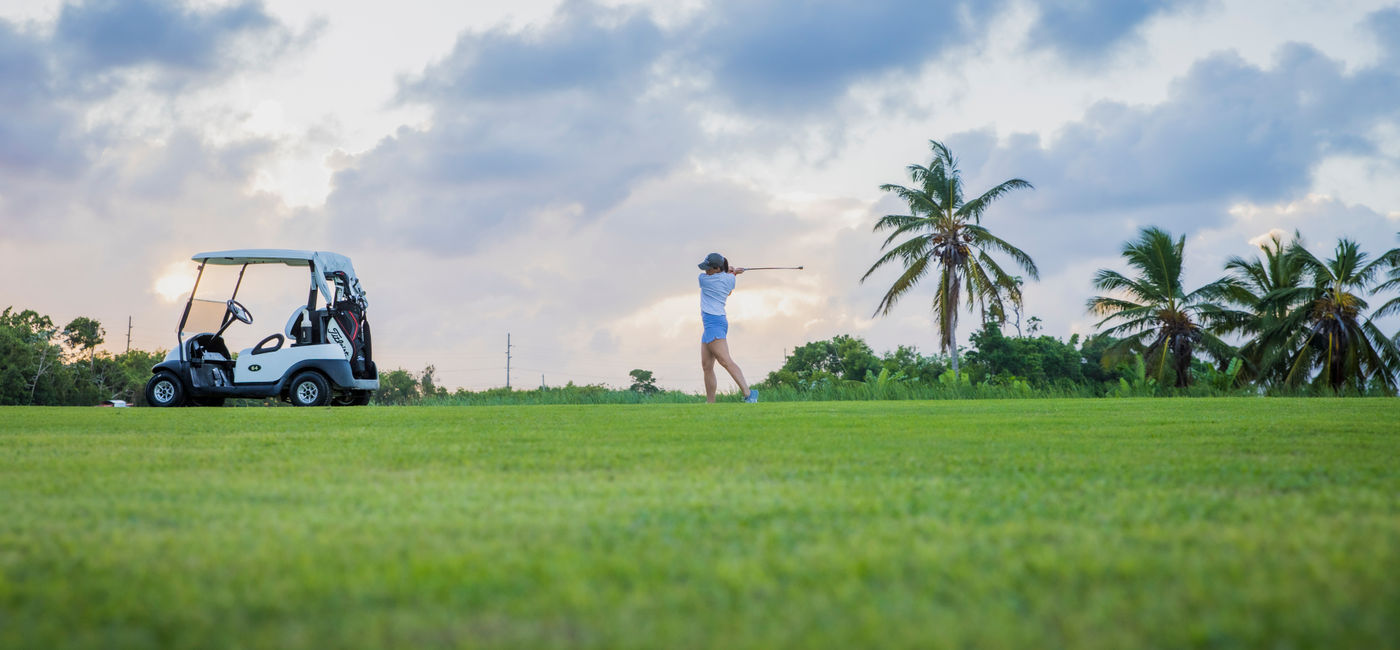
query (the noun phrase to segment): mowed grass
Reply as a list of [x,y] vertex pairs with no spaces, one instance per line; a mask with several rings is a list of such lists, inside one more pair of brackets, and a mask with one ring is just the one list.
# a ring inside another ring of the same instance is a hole
[[1177,647],[1376,648],[1400,645],[1400,399],[1053,400],[535,407],[300,409],[0,409],[0,646],[7,648],[121,647],[276,648],[488,647],[827,648]]

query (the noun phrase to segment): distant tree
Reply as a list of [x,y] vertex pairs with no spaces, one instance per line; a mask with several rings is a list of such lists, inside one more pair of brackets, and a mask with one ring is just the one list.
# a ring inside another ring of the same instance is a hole
[[103,385],[104,399],[122,399],[130,403],[144,405],[144,387],[152,375],[151,368],[165,357],[165,351],[159,350],[152,352],[136,349],[132,349],[120,355],[109,356],[97,354],[97,373],[104,378]]
[[[1022,314],[1024,307],[1024,298],[1023,291],[1024,281],[1021,276],[1016,276],[1014,279],[1014,289],[1008,293],[1014,315],[1014,324],[1018,337],[1022,337]],[[1005,318],[999,320],[1004,323]]]
[[90,368],[97,346],[104,341],[105,330],[96,319],[85,317],[79,317],[74,319],[64,327],[61,333],[62,339],[69,349],[80,356],[84,355],[88,357]]
[[1117,346],[1117,339],[1103,334],[1095,334],[1085,338],[1080,345],[1079,350],[1080,357],[1083,361],[1081,369],[1086,382],[1101,386],[1106,384],[1116,385],[1126,370],[1123,357],[1116,358],[1108,352]]
[[[1300,345],[1301,328],[1283,326],[1290,314],[1303,306],[1306,298],[1295,291],[1306,281],[1301,258],[1289,254],[1281,237],[1275,235],[1260,246],[1261,257],[1250,259],[1231,257],[1224,267],[1230,273],[1228,289],[1222,299],[1235,310],[1222,313],[1220,328],[1221,333],[1242,335],[1248,340],[1238,350],[1245,363],[1238,377],[1267,384],[1281,381],[1287,373],[1286,356]],[[1301,238],[1295,231],[1294,240]]]
[[1082,366],[1084,362],[1075,346],[1077,339],[1067,344],[1049,336],[1008,338],[995,321],[989,321],[969,338],[975,347],[967,354],[968,368],[974,369],[975,379],[984,381],[993,378],[1025,380],[1032,385],[1043,386],[1060,383],[1081,384],[1084,380]]
[[1164,385],[1167,370],[1174,372],[1176,387],[1187,387],[1191,382],[1190,363],[1198,348],[1220,361],[1235,356],[1234,350],[1210,331],[1210,327],[1220,322],[1226,310],[1215,301],[1224,298],[1230,285],[1227,280],[1219,280],[1188,292],[1182,285],[1185,236],[1175,239],[1167,232],[1155,227],[1141,229],[1138,239],[1125,243],[1121,253],[1136,275],[1129,277],[1110,269],[1100,269],[1093,280],[1094,288],[1112,293],[1090,299],[1086,305],[1091,312],[1103,317],[1096,326],[1102,328],[1112,322],[1103,332],[1118,339],[1112,352],[1118,355],[1141,351],[1147,359],[1148,370]]
[[660,390],[656,385],[654,375],[652,371],[641,369],[634,369],[629,372],[629,376],[633,379],[633,383],[629,386],[629,390],[644,395],[650,395],[658,393]]
[[[810,342],[798,347],[786,358],[782,368],[769,377],[779,383],[813,382],[825,376],[843,380],[862,381],[868,372],[880,373],[881,362],[864,340],[846,335],[839,335],[828,340]],[[771,384],[776,382],[766,381]]]
[[[862,283],[881,267],[896,261],[904,270],[885,293],[874,315],[885,315],[933,269],[938,275],[932,306],[940,336],[940,349],[950,355],[955,378],[959,370],[956,331],[961,300],[965,297],[968,310],[980,305],[986,313],[1006,315],[1005,299],[1021,300],[1015,277],[1008,274],[989,253],[996,252],[1007,255],[1033,279],[1038,279],[1038,270],[1029,255],[993,234],[979,223],[989,206],[1003,195],[1018,189],[1033,189],[1030,183],[1017,177],[1001,183],[972,200],[965,200],[961,173],[950,150],[940,142],[930,141],[933,156],[929,166],[912,165],[907,168],[914,187],[885,184],[880,189],[895,194],[908,203],[910,214],[881,216],[873,231],[890,233],[882,245],[883,254],[861,278]],[[896,240],[907,235],[907,239],[895,245]]]
[[0,398],[11,404],[57,404],[58,395],[53,375],[55,368],[61,368],[61,349],[52,343],[58,331],[51,318],[31,310],[15,312],[12,307],[7,307],[0,315],[0,328],[8,330],[11,343],[5,351],[6,374],[18,373],[24,382],[23,389],[28,395],[7,395]]
[[1396,390],[1396,377],[1400,372],[1400,346],[1382,332],[1366,314],[1368,305],[1363,296],[1383,269],[1400,261],[1400,249],[1393,249],[1372,261],[1353,240],[1340,239],[1332,257],[1324,260],[1314,255],[1297,239],[1289,247],[1287,255],[1296,257],[1309,281],[1300,287],[1272,292],[1267,302],[1280,309],[1297,304],[1274,328],[1280,332],[1300,334],[1286,340],[1297,341],[1297,347],[1289,352],[1284,382],[1290,385],[1300,385],[1316,372],[1316,380],[1337,392],[1345,388],[1364,393],[1369,382],[1374,381],[1391,393]]
[[420,374],[419,379],[419,398],[445,397],[448,393],[445,387],[436,386],[436,369],[434,365],[427,365]]
[[34,353],[34,348],[23,329],[4,323],[0,323],[0,405],[18,405],[31,403],[29,382],[34,372],[33,365],[37,357]]
[[406,370],[400,369],[379,373],[380,387],[374,394],[373,399],[376,404],[397,405],[404,405],[417,403],[421,399],[420,386],[419,380]]
[[912,381],[928,383],[936,382],[939,376],[947,370],[947,366],[939,356],[923,356],[916,347],[900,345],[893,351],[888,352],[880,357],[880,366],[892,374],[900,374]]

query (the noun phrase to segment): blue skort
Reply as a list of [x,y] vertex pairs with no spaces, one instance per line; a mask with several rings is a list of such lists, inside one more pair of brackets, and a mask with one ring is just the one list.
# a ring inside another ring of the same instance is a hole
[[702,344],[707,344],[715,340],[727,338],[728,324],[726,315],[718,315],[702,312],[703,331],[701,340]]

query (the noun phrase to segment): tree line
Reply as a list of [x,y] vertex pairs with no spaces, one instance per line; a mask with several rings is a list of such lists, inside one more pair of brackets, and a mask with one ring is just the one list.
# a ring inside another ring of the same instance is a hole
[[104,342],[105,330],[95,318],[79,317],[60,327],[48,316],[28,309],[18,311],[8,306],[0,315],[0,405],[95,405],[107,400],[118,399],[133,403],[142,403],[145,384],[151,375],[151,367],[165,357],[163,352],[148,352],[135,349],[116,355],[96,350]]
[[[1192,290],[1182,285],[1185,240],[1157,227],[1146,227],[1121,249],[1129,272],[1100,268],[1092,285],[1107,294],[1092,297],[1085,307],[1102,319],[1096,324],[1105,346],[1100,367],[1121,369],[1155,386],[1186,389],[1198,379],[1195,363],[1210,359],[1210,381],[1253,386],[1257,391],[1296,392],[1315,387],[1336,394],[1395,393],[1400,372],[1400,333],[1385,334],[1375,321],[1400,312],[1400,298],[1385,296],[1400,288],[1400,247],[1371,256],[1355,240],[1339,239],[1329,256],[1317,255],[1296,231],[1290,242],[1274,236],[1253,259],[1233,257],[1224,265],[1224,277]],[[906,201],[910,214],[882,216],[873,231],[886,234],[881,255],[861,279],[862,283],[883,266],[897,266],[901,271],[881,300],[874,315],[885,315],[927,277],[935,278],[931,306],[942,352],[947,355],[954,378],[960,377],[957,329],[960,311],[979,313],[985,322],[1002,325],[1013,311],[1020,318],[1023,281],[1003,268],[1000,256],[1034,279],[1039,271],[1027,253],[995,235],[981,223],[991,204],[1011,191],[1034,188],[1022,178],[1005,181],[967,201],[957,160],[944,144],[931,140],[932,162],[907,168],[913,187],[886,184],[880,188]],[[1372,310],[1371,301],[1385,301]]]

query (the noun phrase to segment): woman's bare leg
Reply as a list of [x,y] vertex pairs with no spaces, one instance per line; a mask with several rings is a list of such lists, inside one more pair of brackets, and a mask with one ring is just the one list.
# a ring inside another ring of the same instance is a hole
[[707,403],[714,403],[717,389],[717,379],[714,371],[715,359],[707,344],[701,343],[701,360],[707,399]]
[[749,388],[741,370],[730,355],[726,339],[717,339],[708,344],[707,350],[714,360],[723,366],[739,387],[743,397],[747,398],[749,394]]

